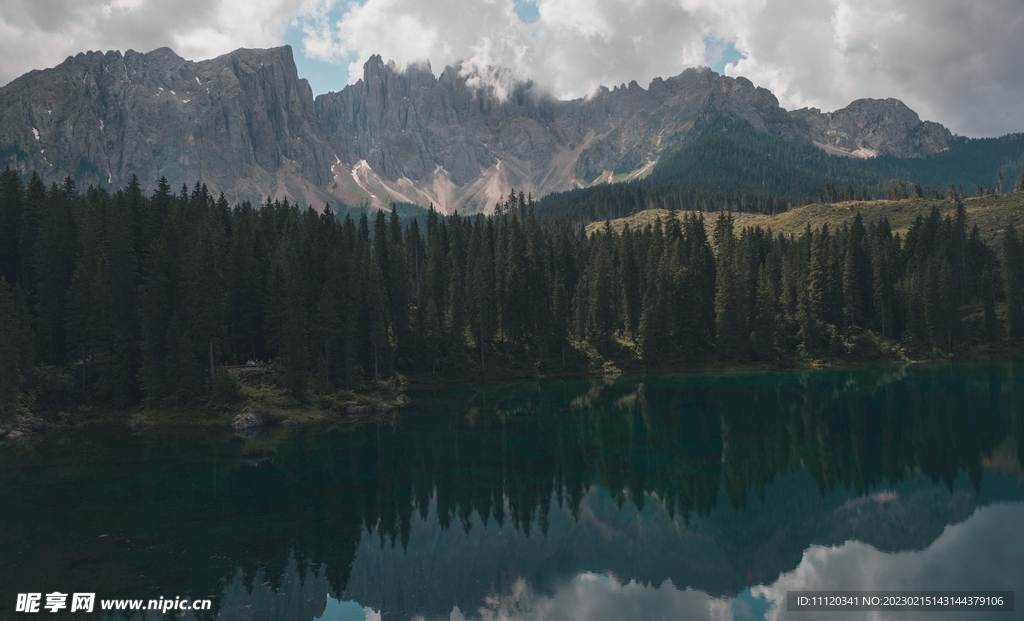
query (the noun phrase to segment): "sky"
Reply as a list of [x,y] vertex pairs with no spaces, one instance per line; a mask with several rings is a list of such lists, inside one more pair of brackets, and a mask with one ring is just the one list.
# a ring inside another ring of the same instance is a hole
[[165,46],[192,60],[208,59],[241,47],[293,46],[299,75],[308,79],[316,94],[340,89],[362,77],[362,65],[372,53],[403,66],[428,62],[435,74],[461,61],[463,70],[500,95],[515,80],[530,80],[561,99],[585,96],[601,85],[614,86],[635,80],[645,88],[654,77],[670,77],[689,67],[706,66],[730,76],[743,76],[772,91],[787,110],[809,106],[832,111],[860,98],[898,97],[927,120],[939,121],[961,136],[994,136],[1024,130],[1024,9],[1018,0],[616,0],[3,0],[0,4],[0,85],[30,70],[50,67],[79,52],[135,49],[142,52]]

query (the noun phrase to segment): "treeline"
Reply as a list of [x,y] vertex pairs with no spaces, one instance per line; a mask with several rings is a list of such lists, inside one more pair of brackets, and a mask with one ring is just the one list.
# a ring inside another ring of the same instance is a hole
[[816,146],[797,143],[757,131],[745,121],[722,115],[699,123],[691,130],[696,137],[680,150],[663,155],[647,179],[618,184],[605,184],[548,195],[538,202],[538,214],[545,220],[567,219],[575,223],[619,218],[647,209],[722,211],[742,211],[773,214],[807,203],[947,196],[951,186],[959,196],[990,194],[1024,186],[1024,133],[988,139],[955,138],[949,150],[920,158],[881,157],[866,159],[830,155]]
[[271,359],[282,363],[286,386],[298,397],[311,387],[324,392],[402,373],[501,374],[510,362],[527,363],[542,371],[583,371],[587,355],[629,356],[650,368],[691,367],[711,361],[775,361],[804,357],[868,355],[872,334],[946,352],[962,344],[1024,337],[1024,261],[1021,236],[1010,226],[997,250],[968,227],[962,203],[953,218],[919,218],[905,237],[892,234],[887,221],[811,231],[790,239],[759,229],[736,230],[729,214],[718,215],[709,234],[704,216],[692,213],[638,230],[604,230],[590,237],[566,224],[541,225],[531,199],[512,192],[496,217],[440,217],[431,209],[422,228],[416,219],[403,224],[396,211],[356,221],[282,202],[232,207],[200,185],[173,194],[165,182],[148,197],[135,181],[113,194],[93,187],[81,194],[70,179],[47,189],[36,175],[26,184],[10,169],[0,178],[0,386],[5,410],[15,409],[33,394],[44,408],[62,399],[117,404],[186,402],[217,389],[220,366]]

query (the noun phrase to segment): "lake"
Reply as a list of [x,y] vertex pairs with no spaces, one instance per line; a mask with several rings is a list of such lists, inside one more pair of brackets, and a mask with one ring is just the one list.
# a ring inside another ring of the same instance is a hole
[[[348,429],[269,429],[247,436],[101,428],[0,445],[0,618],[105,618],[100,599],[210,599],[210,611],[181,613],[183,619],[338,621],[385,619],[735,619],[935,619],[936,612],[789,612],[786,600],[789,591],[1024,591],[1024,482],[1019,451],[1024,445],[1024,363],[985,364],[557,381],[505,385],[444,387],[411,392],[412,404],[383,421]],[[15,614],[18,593],[96,593],[95,613]],[[1015,612],[985,612],[985,620],[1023,618],[1024,605],[1017,601]],[[941,612],[943,620],[979,619],[976,611]]]

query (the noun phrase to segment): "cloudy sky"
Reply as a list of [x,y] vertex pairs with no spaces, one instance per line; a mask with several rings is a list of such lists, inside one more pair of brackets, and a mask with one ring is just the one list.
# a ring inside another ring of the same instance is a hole
[[[773,91],[786,109],[812,106],[831,111],[861,97],[898,97],[928,119],[939,121],[960,135],[987,136],[1024,131],[1024,10],[1017,0],[577,0],[2,0],[0,10],[0,85],[32,69],[49,67],[80,51],[113,49],[145,51],[167,45],[185,57],[199,61],[242,47],[294,46],[300,75],[309,79],[316,93],[337,90],[360,77],[363,61],[375,52],[402,65],[428,60],[435,72],[462,59],[485,79],[529,78],[561,97],[583,96],[599,85],[614,85],[636,80],[645,87],[653,77],[674,75],[691,66],[707,65],[730,76],[742,75]],[[488,67],[505,67],[508,71],[496,74]]]

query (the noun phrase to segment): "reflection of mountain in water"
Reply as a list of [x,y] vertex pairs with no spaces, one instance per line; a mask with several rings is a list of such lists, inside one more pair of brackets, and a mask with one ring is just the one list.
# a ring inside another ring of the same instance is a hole
[[693,588],[718,598],[729,598],[755,584],[769,584],[799,564],[808,545],[836,546],[855,538],[881,550],[922,550],[940,536],[947,525],[964,521],[979,507],[1001,499],[1024,499],[1014,478],[986,472],[978,494],[964,476],[955,481],[953,491],[917,477],[866,498],[844,490],[820,495],[806,472],[785,476],[767,487],[764,505],[736,512],[726,502],[687,524],[678,516],[672,518],[660,503],[648,502],[640,510],[631,501],[620,508],[605,488],[595,488],[584,496],[578,522],[567,508],[551,507],[546,534],[532,533],[528,536],[509,524],[484,526],[476,514],[470,520],[468,533],[460,528],[441,529],[432,506],[427,518],[413,520],[407,547],[382,545],[376,532],[361,540],[343,599],[351,599],[375,609],[396,612],[401,619],[417,614],[445,618],[456,604],[464,613],[482,607],[490,595],[511,593],[521,578],[539,596],[549,596],[582,573],[609,574],[622,581],[657,587],[667,580],[679,588]]
[[[260,593],[298,593],[291,585],[297,575],[305,596],[274,595],[281,618],[308,619],[322,613],[325,589],[388,613],[447,615],[455,604],[472,611],[486,596],[522,579],[539,594],[585,571],[661,586],[664,581],[727,597],[793,569],[809,544],[834,545],[855,538],[887,551],[924,549],[950,524],[964,521],[976,508],[1002,500],[1019,501],[1022,396],[1017,365],[625,380],[610,383],[562,382],[499,389],[451,390],[417,397],[418,406],[392,425],[339,432],[257,437],[253,440],[103,434],[50,441],[31,450],[8,445],[0,456],[0,525],[0,614],[19,592],[69,588],[114,597],[178,596],[215,597],[222,611],[267,610]],[[1002,474],[982,468],[998,460]]]

